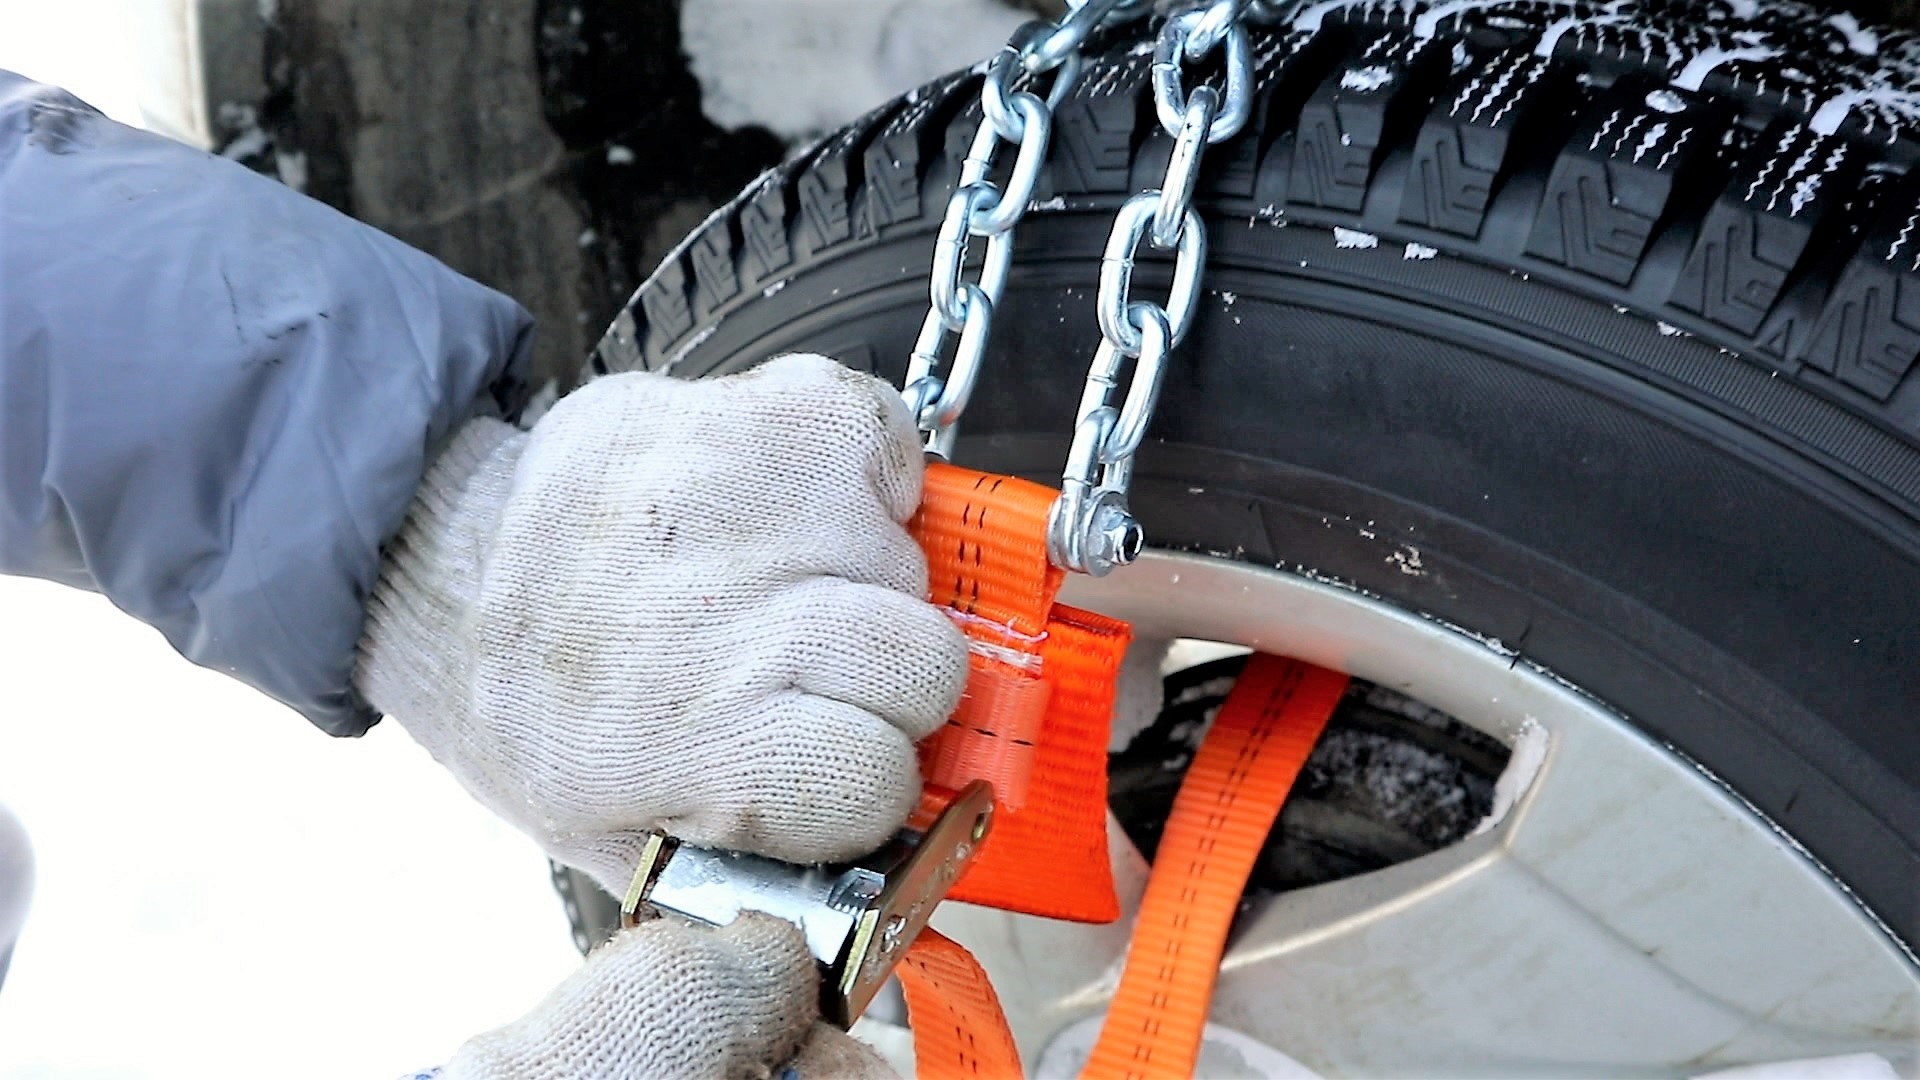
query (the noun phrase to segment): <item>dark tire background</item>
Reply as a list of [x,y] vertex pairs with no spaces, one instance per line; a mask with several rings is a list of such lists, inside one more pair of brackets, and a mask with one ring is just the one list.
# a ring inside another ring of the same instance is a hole
[[[1413,13],[1362,4],[1329,14],[1318,31],[1258,35],[1259,99],[1246,133],[1211,152],[1198,204],[1210,225],[1209,295],[1170,372],[1133,497],[1153,543],[1327,576],[1481,634],[1593,694],[1704,767],[1805,846],[1908,942],[1920,935],[1920,378],[1909,377],[1920,342],[1920,177],[1907,175],[1915,145],[1890,105],[1856,108],[1837,134],[1815,134],[1805,122],[1834,92],[1876,83],[1910,86],[1907,36],[1880,34],[1878,56],[1861,56],[1847,30],[1800,8],[1660,5],[1616,24],[1561,34],[1550,61],[1532,55],[1548,16],[1523,3],[1450,16],[1425,40],[1405,31]],[[784,350],[818,350],[898,380],[923,311],[930,239],[977,116],[977,77],[961,77],[878,111],[760,181],[661,265],[595,352],[595,371],[647,368],[691,377],[737,369]],[[1138,31],[1109,42],[1059,116],[1051,167],[1024,225],[987,372],[964,422],[961,461],[1055,481],[1095,331],[1091,291],[1112,209],[1162,175],[1170,143],[1153,119]],[[1785,57],[1720,66],[1697,93],[1665,85],[1686,54],[1743,40],[1773,43]],[[1159,296],[1170,267],[1147,254],[1135,287]]]

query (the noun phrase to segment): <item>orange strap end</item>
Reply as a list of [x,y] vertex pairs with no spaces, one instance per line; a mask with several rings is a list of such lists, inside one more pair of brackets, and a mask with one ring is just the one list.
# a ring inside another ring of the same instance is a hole
[[923,1080],[1018,1080],[1022,1075],[1020,1058],[997,997],[983,969],[967,950],[928,927],[913,941],[896,969],[905,997],[914,1038],[917,1076]]

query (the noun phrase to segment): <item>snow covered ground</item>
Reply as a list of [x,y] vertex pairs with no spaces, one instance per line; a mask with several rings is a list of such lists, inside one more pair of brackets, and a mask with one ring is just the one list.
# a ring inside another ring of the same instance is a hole
[[0,1078],[215,1077],[387,1077],[442,1060],[463,1038],[521,1014],[578,963],[537,849],[479,807],[395,726],[383,725],[361,741],[330,740],[290,712],[229,679],[188,665],[153,631],[113,610],[103,599],[45,583],[0,578],[0,669],[8,686],[0,733],[0,798],[22,818],[37,847],[39,885],[14,965],[0,994]]
[[759,124],[792,141],[820,135],[925,82],[993,55],[1029,15],[995,0],[687,0],[681,12],[682,43],[702,90],[702,110],[721,127]]
[[[0,578],[0,795],[33,834],[39,863],[38,890],[13,967],[0,994],[0,1076],[9,1079],[147,1077],[385,1078],[440,1061],[467,1036],[520,1015],[579,962],[535,846],[485,812],[396,727],[383,725],[362,741],[331,740],[259,694],[180,660],[156,633],[113,610],[103,599],[44,583]],[[139,57],[127,6],[156,0],[0,0],[0,67],[64,85],[119,119],[140,123]]]

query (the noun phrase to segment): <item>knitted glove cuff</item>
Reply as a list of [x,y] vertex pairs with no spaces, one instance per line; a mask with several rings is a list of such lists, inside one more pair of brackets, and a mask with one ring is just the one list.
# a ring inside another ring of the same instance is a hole
[[460,644],[470,639],[461,623],[474,617],[489,550],[511,491],[516,466],[529,436],[510,425],[488,417],[469,421],[440,454],[424,478],[401,531],[383,552],[381,574],[367,605],[367,625],[360,642],[355,687],[377,709],[415,724],[442,713],[465,713],[472,661]]

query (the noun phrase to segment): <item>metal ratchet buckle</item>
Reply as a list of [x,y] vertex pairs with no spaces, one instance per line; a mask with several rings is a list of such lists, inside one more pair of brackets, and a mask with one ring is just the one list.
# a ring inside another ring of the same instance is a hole
[[799,925],[821,970],[821,1017],[845,1029],[859,1017],[928,921],[935,907],[970,865],[990,827],[993,809],[990,785],[977,780],[953,798],[937,816],[918,814],[879,850],[850,864],[801,866],[754,855],[696,847],[659,832],[650,833],[622,908],[622,926],[630,927],[647,918],[666,913],[714,927],[729,923],[744,911],[763,912]]

